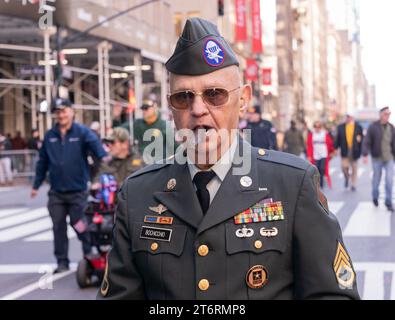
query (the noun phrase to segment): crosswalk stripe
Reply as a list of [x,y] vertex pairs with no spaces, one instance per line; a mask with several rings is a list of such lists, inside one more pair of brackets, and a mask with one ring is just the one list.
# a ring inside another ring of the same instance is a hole
[[1,187],[0,189],[0,193],[12,191],[15,191],[19,189],[23,189],[23,187]]
[[329,208],[331,212],[335,215],[337,215],[344,205],[344,202],[340,202],[332,201],[330,202],[329,203]]
[[20,298],[36,290],[41,289],[41,285],[43,285],[45,289],[46,285],[50,285],[50,286],[56,281],[66,277],[75,272],[75,270],[70,270],[65,272],[58,274],[53,275],[41,282],[42,281],[37,281],[31,284],[20,289],[0,298],[0,300],[15,300]]
[[364,174],[366,171],[366,169],[364,168],[360,169],[358,171],[358,178],[361,178]]
[[0,212],[0,218],[2,218],[17,214],[28,210],[28,208],[20,207],[21,208],[17,208],[1,209]]
[[[18,274],[39,273],[43,273],[47,271],[48,270],[52,270],[56,268],[57,264],[53,263],[42,263],[40,264],[4,264],[0,265],[0,274]],[[75,270],[77,266],[77,263],[72,263],[71,262],[70,267],[71,270]]]
[[354,211],[351,216],[344,231],[344,235],[349,237],[353,236],[376,237],[384,237],[391,236],[391,214],[383,208],[374,208],[372,203],[368,202],[361,202]]
[[[30,242],[37,242],[48,241],[52,241],[54,240],[53,235],[53,231],[51,230],[49,230],[30,237],[24,239],[23,241]],[[68,226],[67,234],[69,239],[76,238],[76,234],[72,227]]]
[[[391,273],[394,277],[395,271],[395,263],[385,262],[354,262],[354,267],[357,272],[364,272],[364,289],[361,293],[361,297],[365,300],[383,300],[385,297],[385,288],[384,273]],[[390,299],[393,300],[395,299],[395,286],[392,280],[391,290],[391,294]]]
[[1,219],[0,222],[0,229],[26,222],[40,218],[46,216],[48,216],[48,212],[46,208],[44,207],[42,208],[38,208],[34,210],[24,213]]
[[5,242],[13,240],[20,238],[39,232],[52,228],[52,220],[48,218],[44,218],[39,220],[11,228],[0,231],[0,242]]

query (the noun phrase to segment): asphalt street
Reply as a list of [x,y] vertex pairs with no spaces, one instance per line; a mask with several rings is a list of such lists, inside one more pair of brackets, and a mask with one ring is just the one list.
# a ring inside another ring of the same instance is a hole
[[[30,190],[28,186],[0,187],[0,299],[94,299],[99,288],[95,287],[81,290],[77,285],[75,273],[76,264],[82,258],[81,247],[72,229],[69,230],[70,242],[69,252],[72,263],[70,272],[53,276],[51,271],[55,266],[55,260],[53,254],[51,223],[46,207],[48,186],[41,189],[38,197],[32,200],[29,196]],[[360,164],[359,181],[357,192],[352,192],[344,188],[344,183],[339,164],[339,160],[335,159],[332,163],[330,171],[333,183],[333,189],[325,188],[324,191],[328,198],[331,211],[337,216],[343,231],[344,239],[356,270],[359,291],[363,299],[395,299],[395,249],[393,245],[395,238],[393,231],[395,216],[387,212],[384,206],[384,186],[381,187],[380,208],[375,208],[371,202],[371,167]]]

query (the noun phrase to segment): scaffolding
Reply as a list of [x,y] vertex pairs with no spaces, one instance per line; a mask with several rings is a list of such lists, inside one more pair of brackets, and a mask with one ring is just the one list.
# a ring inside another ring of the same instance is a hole
[[[116,96],[114,92],[127,83],[132,83],[136,100],[136,106],[141,105],[144,93],[143,86],[142,55],[138,51],[130,50],[123,54],[123,58],[129,56],[130,64],[135,67],[133,71],[125,70],[125,66],[110,63],[111,53],[114,45],[108,41],[100,41],[96,46],[97,62],[90,68],[70,65],[71,60],[64,68],[75,75],[71,82],[66,85],[68,93],[74,93],[74,102],[73,107],[77,110],[84,110],[99,111],[100,135],[104,137],[108,129],[112,127],[112,110],[115,105],[125,108],[129,108],[129,101]],[[41,63],[46,68],[43,76],[32,76],[28,79],[20,79],[15,74],[0,67],[0,72],[3,76],[0,80],[0,97],[11,93],[14,88],[22,88],[30,90],[30,101],[26,101],[25,97],[12,94],[13,98],[18,100],[25,107],[31,110],[31,127],[39,129],[41,138],[52,125],[51,107],[44,113],[38,111],[39,103],[45,100],[47,106],[51,106],[52,99],[56,95],[52,68],[54,52],[50,47],[50,38],[57,30],[48,30],[43,33],[43,40],[42,47],[19,45],[0,44],[0,53],[5,52],[23,51],[25,53],[30,53],[31,61],[25,61],[33,65],[42,57]],[[81,83],[89,78],[94,78],[98,85],[98,93],[97,97],[81,88]],[[165,70],[162,66],[160,82],[158,84],[161,88],[160,100],[166,107],[167,78]],[[111,77],[112,72],[122,73],[123,77],[114,84]],[[133,117],[129,116],[129,127],[133,128]],[[121,57],[120,53],[114,52],[115,57]],[[4,60],[0,55],[0,61]],[[134,130],[130,130],[132,136]],[[162,112],[166,115],[166,111]]]

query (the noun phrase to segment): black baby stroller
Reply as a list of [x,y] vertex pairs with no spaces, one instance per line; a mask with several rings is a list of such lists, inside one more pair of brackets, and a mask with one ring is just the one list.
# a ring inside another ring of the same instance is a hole
[[112,175],[104,174],[100,176],[100,190],[92,190],[86,214],[88,222],[88,232],[90,233],[92,246],[96,252],[86,256],[79,262],[76,274],[77,278],[77,282],[80,288],[85,288],[95,284],[99,284],[103,278],[106,264],[108,251],[110,250],[112,241],[112,232],[114,224],[115,210],[115,200],[117,189],[117,183]]

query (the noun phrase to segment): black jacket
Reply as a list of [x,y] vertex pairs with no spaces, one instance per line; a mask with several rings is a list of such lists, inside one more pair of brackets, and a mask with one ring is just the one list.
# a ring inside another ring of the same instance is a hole
[[[363,156],[367,156],[370,152],[373,158],[377,158],[381,157],[382,153],[381,144],[383,135],[382,128],[380,121],[378,121],[371,124],[369,128],[363,144]],[[392,130],[392,153],[395,158],[395,129],[393,125],[389,124]]]
[[[347,142],[346,133],[346,124],[342,124],[338,126],[337,135],[335,142],[335,149],[341,148],[341,158],[348,158],[349,150]],[[361,157],[363,140],[363,129],[356,121],[353,139],[352,156],[354,160],[358,160]]]
[[262,120],[256,123],[248,122],[246,129],[251,129],[251,146],[258,148],[263,148],[269,150],[277,150],[277,144],[275,130],[271,122],[266,120]]

